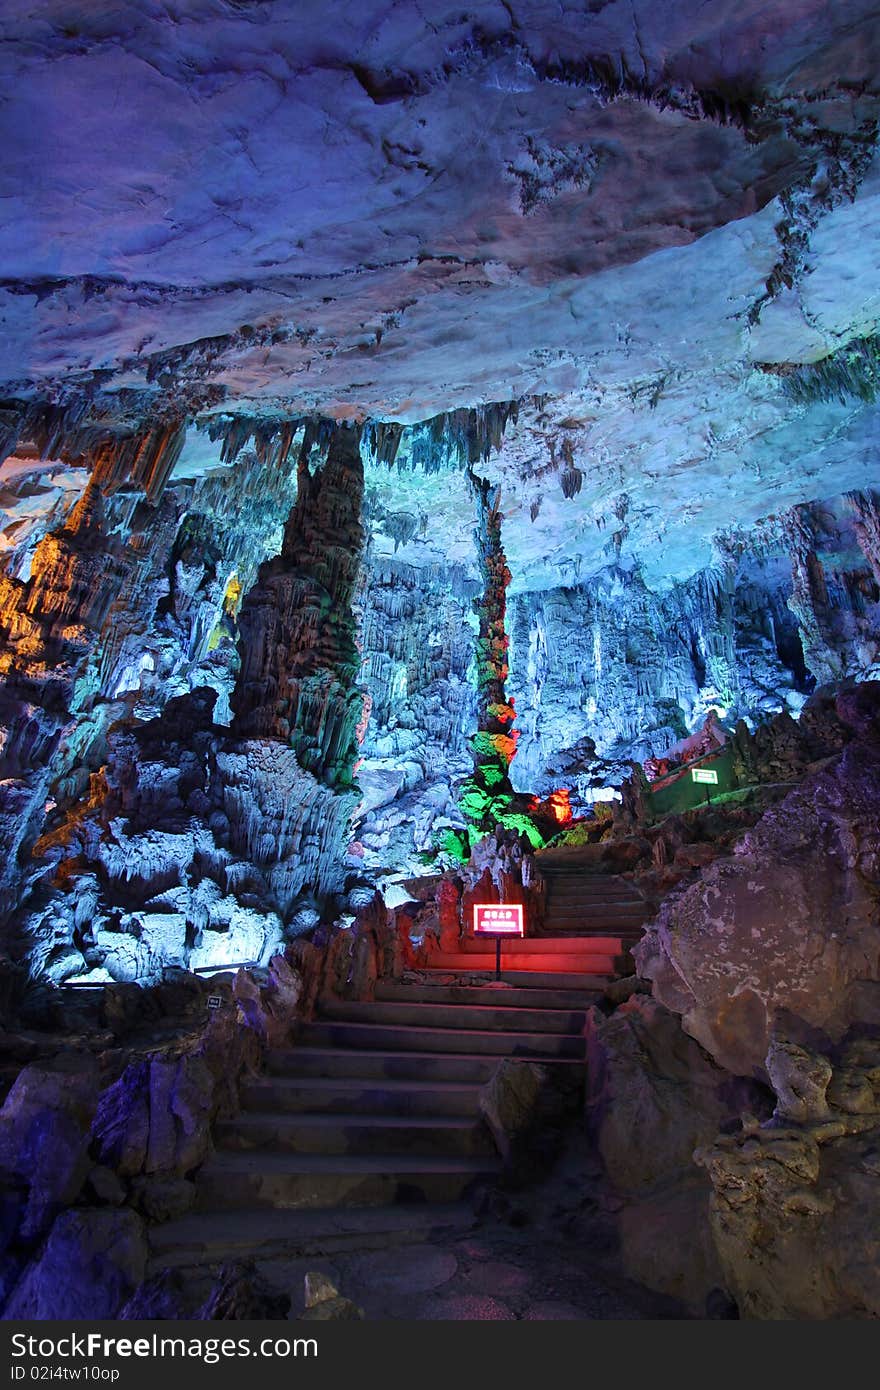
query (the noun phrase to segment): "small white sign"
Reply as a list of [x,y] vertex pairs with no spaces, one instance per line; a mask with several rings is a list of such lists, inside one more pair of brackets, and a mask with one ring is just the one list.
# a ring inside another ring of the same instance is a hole
[[474,908],[474,933],[500,936],[524,936],[523,906],[519,904],[476,904]]
[[718,774],[716,770],[704,768],[694,768],[691,772],[692,779],[694,783],[708,785],[718,785]]

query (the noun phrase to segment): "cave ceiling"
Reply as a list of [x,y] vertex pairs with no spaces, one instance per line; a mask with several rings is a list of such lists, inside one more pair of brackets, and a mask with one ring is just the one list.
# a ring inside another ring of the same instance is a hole
[[[447,411],[518,400],[520,413],[483,469],[501,483],[514,590],[580,583],[609,562],[642,566],[650,584],[681,578],[710,562],[719,536],[805,501],[871,485],[877,478],[878,420],[870,377],[880,309],[880,7],[865,0],[717,0],[465,3],[305,0],[292,4],[200,0],[25,4],[6,0],[0,25],[3,102],[0,112],[0,393],[7,402],[86,402],[85,410],[110,423],[185,417],[191,427],[174,478],[219,466],[220,445],[198,430],[215,415],[420,422]],[[377,514],[414,518],[393,548],[416,564],[440,557],[470,565],[472,504],[460,475],[373,465],[366,492]],[[77,492],[85,476],[74,460],[47,463],[47,488]],[[13,483],[27,466],[9,460],[3,476],[10,516],[28,512]]]

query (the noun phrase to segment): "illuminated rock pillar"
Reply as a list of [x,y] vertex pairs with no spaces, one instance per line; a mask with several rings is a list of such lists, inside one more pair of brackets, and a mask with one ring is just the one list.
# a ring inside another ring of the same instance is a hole
[[876,583],[880,586],[880,504],[875,494],[871,492],[857,492],[849,495],[848,499],[853,515],[853,527],[860,547],[867,560]]
[[331,437],[326,464],[312,474],[301,456],[298,498],[287,520],[281,552],[261,566],[256,583],[247,595],[239,617],[241,668],[231,701],[234,717],[231,731],[238,745],[217,761],[225,781],[224,806],[233,828],[233,847],[268,873],[279,911],[286,917],[301,891],[337,892],[344,881],[343,855],[358,794],[353,778],[358,724],[364,709],[364,694],[356,685],[360,665],[352,603],[364,542],[361,518],[363,475],[358,429],[340,426]]
[[470,474],[477,505],[477,525],[475,534],[483,591],[473,605],[480,622],[476,643],[477,731],[471,738],[475,769],[462,790],[460,808],[478,836],[501,826],[527,834],[534,844],[542,841],[525,809],[528,799],[517,797],[510,780],[509,768],[515,754],[518,732],[514,729],[515,707],[506,695],[509,638],[506,631],[506,592],[511,579],[501,539],[503,515],[500,510],[498,488]]
[[108,539],[100,490],[91,481],[63,526],[42,538],[35,550],[27,582],[0,575],[0,881],[12,906],[11,886],[22,871],[19,860],[24,847],[40,832],[53,780],[74,757],[58,759],[57,752],[64,731],[75,747],[71,729],[86,663],[120,587],[124,573],[117,548]]
[[363,545],[361,518],[363,471],[357,429],[342,427],[333,434],[325,466],[311,475],[304,460],[300,465],[298,498],[288,518],[279,555],[264,563],[239,615],[242,667],[233,697],[233,731],[238,737],[278,739],[293,748],[301,767],[335,790],[350,786],[357,745],[356,730],[363,711],[363,694],[354,688],[360,663],[352,605]]
[[831,648],[823,630],[823,619],[827,617],[829,606],[828,594],[823,566],[816,551],[809,516],[805,508],[794,508],[785,518],[784,524],[792,544],[791,560],[792,568],[792,592],[786,604],[798,621],[805,663],[820,685],[840,678],[843,673],[843,664],[839,656]]

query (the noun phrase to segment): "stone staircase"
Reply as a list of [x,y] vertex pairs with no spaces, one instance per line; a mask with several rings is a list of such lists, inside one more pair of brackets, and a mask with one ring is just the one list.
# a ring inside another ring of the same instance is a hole
[[[501,979],[510,984],[582,987],[599,986],[625,970],[628,952],[640,938],[643,927],[655,911],[629,880],[620,875],[594,872],[569,851],[555,854],[543,851],[538,861],[546,886],[545,919],[538,933],[502,941]],[[430,971],[459,973],[466,977],[476,974],[494,974],[496,967],[495,939],[465,935],[455,951],[432,952],[426,964]]]
[[[503,940],[501,956],[502,980],[513,985],[543,985],[550,988],[600,988],[617,973],[627,945],[623,937],[603,934],[575,938],[539,936]],[[464,975],[494,973],[496,966],[495,939],[467,936],[462,938],[457,952],[433,952],[428,959],[427,968],[434,971],[459,972]]]
[[545,914],[542,933],[551,937],[561,936],[616,939],[628,946],[639,938],[643,926],[654,911],[631,882],[619,875],[586,871],[569,858],[554,859],[549,855],[541,855],[539,866],[546,885]]
[[215,1126],[215,1152],[198,1174],[196,1207],[186,1216],[152,1229],[153,1267],[216,1265],[229,1258],[271,1258],[369,1248],[428,1239],[445,1232],[467,1229],[474,1219],[471,1199],[478,1186],[498,1178],[501,1163],[479,1109],[479,1093],[502,1057],[529,1058],[584,1074],[584,1013],[603,983],[580,972],[574,989],[557,976],[550,988],[533,982],[530,987],[378,983],[374,1002],[325,1001],[314,1021],[301,1025],[293,1047],[267,1053],[264,1072],[243,1083],[240,1114]]

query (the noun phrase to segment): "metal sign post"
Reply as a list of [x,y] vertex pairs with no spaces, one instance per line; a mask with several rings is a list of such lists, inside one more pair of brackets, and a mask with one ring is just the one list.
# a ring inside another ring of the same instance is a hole
[[706,798],[707,804],[711,804],[711,794],[709,788],[718,785],[718,770],[701,767],[691,769],[691,778],[694,783],[704,785],[706,789]]
[[476,936],[489,936],[495,938],[496,954],[496,962],[495,977],[496,983],[501,981],[501,963],[502,941],[505,937],[524,937],[524,913],[522,904],[474,904],[474,932]]

